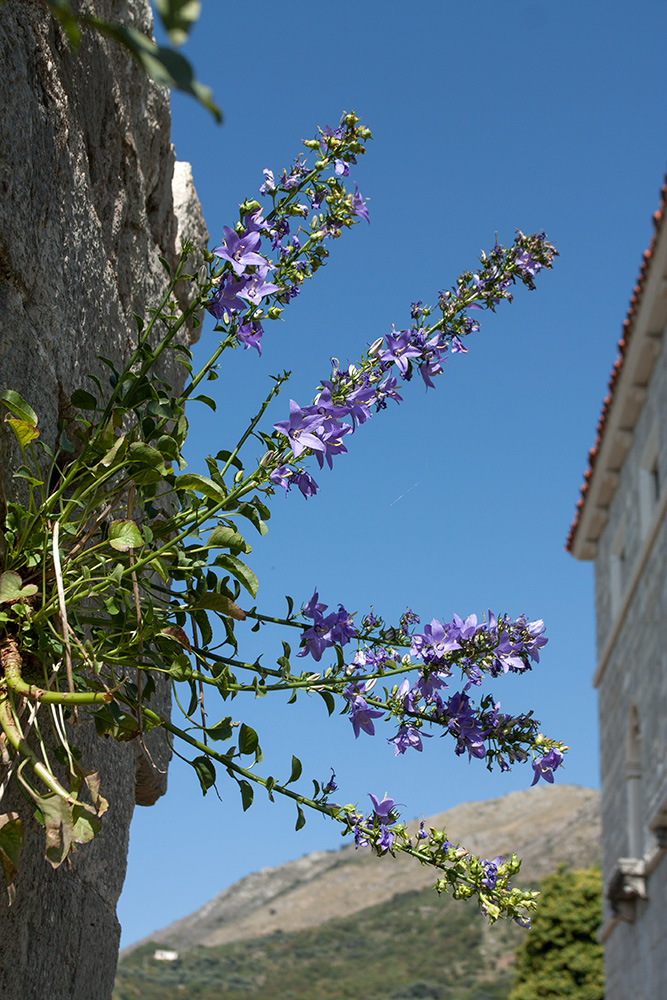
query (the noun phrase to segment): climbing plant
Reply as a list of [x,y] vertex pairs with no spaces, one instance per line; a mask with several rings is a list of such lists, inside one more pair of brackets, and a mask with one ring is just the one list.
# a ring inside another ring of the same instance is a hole
[[[268,404],[284,387],[290,372],[278,375],[239,439],[206,459],[205,472],[183,471],[189,406],[216,407],[201,387],[216,376],[226,350],[261,347],[262,336],[327,259],[331,241],[370,215],[362,194],[347,179],[372,135],[354,114],[344,114],[338,126],[321,129],[290,167],[277,174],[266,168],[260,191],[267,207],[252,199],[240,204],[239,220],[212,251],[186,244],[174,269],[166,262],[168,290],[147,317],[137,317],[137,345],[122,371],[106,357],[107,380],[93,374],[70,398],[76,416],[54,447],[40,437],[38,418],[30,403],[9,388],[0,395],[23,458],[2,506],[2,571],[0,575],[0,736],[9,781],[19,782],[46,833],[46,858],[55,867],[96,834],[105,818],[104,777],[89,768],[74,743],[75,723],[92,722],[99,737],[142,742],[156,728],[188,758],[205,792],[224,776],[236,783],[246,810],[257,788],[294,800],[298,830],[308,808],[329,816],[361,845],[382,853],[402,851],[435,868],[436,888],[460,898],[476,897],[491,921],[501,916],[525,921],[536,896],[510,884],[520,867],[517,858],[479,859],[434,828],[409,834],[391,799],[370,795],[370,810],[334,803],[335,775],[306,794],[300,783],[303,765],[295,755],[288,781],[263,774],[260,735],[225,712],[231,700],[289,692],[291,704],[305,691],[321,697],[330,715],[339,709],[349,717],[354,735],[373,734],[380,719],[392,724],[395,755],[422,749],[423,739],[434,732],[450,739],[455,753],[502,770],[529,760],[537,779],[552,781],[566,747],[542,735],[531,712],[510,717],[481,687],[487,678],[532,669],[546,641],[543,622],[497,614],[425,624],[410,609],[390,625],[371,612],[357,618],[341,605],[333,610],[315,594],[278,612],[257,605],[258,582],[246,559],[248,530],[261,538],[267,531],[271,498],[278,490],[313,497],[319,488],[310,470],[345,455],[350,432],[401,398],[413,377],[431,389],[448,354],[466,352],[465,341],[479,329],[478,310],[493,310],[520,285],[533,289],[535,276],[552,265],[556,252],[543,233],[516,236],[507,248],[497,243],[430,306],[413,302],[408,327],[379,337],[347,368],[336,366],[306,406],[291,400],[284,419],[267,428],[263,419]],[[198,371],[182,335],[188,324],[198,324],[204,308],[215,318],[218,342]],[[9,889],[17,870],[23,829],[18,814],[0,815],[0,855]],[[243,658],[244,631],[270,623],[284,631],[279,655]],[[157,712],[153,697],[159,677],[171,682],[183,723]],[[174,389],[163,375],[166,355],[179,360],[187,376],[183,391]],[[185,283],[191,288],[187,307],[181,308],[174,292]]]

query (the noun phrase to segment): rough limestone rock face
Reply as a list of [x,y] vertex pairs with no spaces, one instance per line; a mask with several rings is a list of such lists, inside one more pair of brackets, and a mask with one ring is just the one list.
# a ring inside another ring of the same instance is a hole
[[[0,6],[0,387],[16,389],[37,410],[42,438],[55,446],[58,421],[68,418],[67,397],[93,371],[105,380],[108,372],[96,357],[101,354],[122,365],[135,343],[136,329],[133,313],[142,314],[164,294],[165,274],[157,255],[174,260],[183,237],[205,245],[206,235],[188,164],[176,164],[169,140],[170,120],[167,93],[151,84],[125,53],[114,44],[86,30],[79,52],[71,53],[62,32],[41,5],[30,0],[10,0]],[[112,991],[120,929],[114,912],[125,874],[130,819],[136,802],[149,806],[165,791],[169,749],[161,732],[149,734],[150,761],[136,745],[98,740],[85,723],[77,727],[75,740],[83,751],[86,766],[98,768],[110,806],[97,838],[55,871],[44,859],[44,832],[32,819],[26,801],[15,789],[5,794],[0,810],[16,809],[24,816],[25,839],[13,906],[0,896],[0,996],[6,1000],[108,1000]],[[89,0],[85,7],[102,18],[122,20],[149,34],[152,24],[149,0]],[[0,429],[1,465],[6,490],[12,490],[11,471],[18,457],[10,436]],[[162,690],[157,710],[168,708],[168,690]],[[180,365],[163,373],[176,384]]]

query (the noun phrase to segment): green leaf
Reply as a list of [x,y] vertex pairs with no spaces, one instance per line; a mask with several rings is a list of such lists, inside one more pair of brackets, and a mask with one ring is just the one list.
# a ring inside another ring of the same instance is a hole
[[261,518],[255,506],[249,503],[245,502],[240,504],[236,512],[238,514],[250,520],[260,534],[261,535],[265,535],[268,531],[268,527]]
[[319,690],[317,693],[322,697],[326,704],[329,716],[331,716],[335,709],[335,700],[333,696],[330,691],[324,690]]
[[33,596],[37,593],[37,585],[30,584],[22,587],[22,580],[18,573],[11,571],[6,571],[0,575],[0,604],[5,603],[12,603]]
[[216,461],[225,465],[229,459],[231,465],[241,472],[243,468],[240,459],[236,456],[232,457],[232,452],[223,449],[218,452],[215,457]]
[[202,402],[214,411],[216,410],[217,406],[215,401],[209,395],[200,394],[200,395],[191,398],[194,400]]
[[90,393],[81,389],[77,389],[71,396],[70,398],[72,405],[79,409],[88,410],[95,410],[98,404],[97,399]]
[[111,737],[121,742],[132,741],[138,734],[137,720],[131,715],[122,711],[114,702],[104,706],[94,713],[95,728],[98,735]]
[[0,392],[0,399],[11,412],[22,420],[29,422],[34,426],[38,423],[37,415],[30,405],[26,402],[20,394],[11,389],[7,389]]
[[214,726],[206,728],[206,732],[209,738],[215,741],[225,742],[231,739],[233,734],[233,729],[231,723],[231,716],[224,718]]
[[130,519],[113,521],[109,528],[108,540],[110,545],[118,551],[125,552],[138,547],[144,544],[144,540],[138,527],[135,522]]
[[230,555],[222,554],[216,557],[214,564],[224,569],[237,579],[245,588],[249,592],[252,597],[256,596],[259,584],[256,576],[248,567],[235,557]]
[[177,491],[186,490],[200,494],[216,501],[220,501],[226,497],[226,491],[220,486],[207,477],[194,473],[187,473],[177,477],[174,482],[174,489]]
[[254,798],[254,791],[252,786],[245,778],[238,781],[241,793],[243,809],[245,812],[251,805]]
[[190,762],[196,772],[204,795],[206,795],[208,789],[214,785],[216,778],[216,773],[215,768],[211,760],[207,757],[202,755]]
[[193,671],[192,666],[188,658],[185,654],[179,654],[172,662],[169,668],[169,674],[176,682],[185,682],[192,678]]
[[301,807],[297,803],[297,820],[295,826],[295,830],[298,831],[305,825],[306,821],[305,816]]
[[239,753],[243,755],[249,755],[255,753],[259,746],[258,736],[255,730],[245,724],[241,724],[239,733],[238,746]]
[[194,23],[199,19],[201,11],[201,0],[155,0],[155,5],[171,41],[175,45],[181,45],[186,41]]
[[248,554],[252,549],[245,541],[239,532],[233,527],[225,525],[219,525],[211,531],[205,546],[211,548],[220,548],[229,549],[233,555],[238,555],[239,551]]
[[20,478],[24,479],[32,485],[35,486],[39,486],[44,485],[43,481],[35,478],[34,472],[24,465],[22,465],[13,473],[13,478]]
[[177,443],[171,435],[162,435],[157,439],[156,446],[158,451],[171,462],[179,460],[179,451]]
[[266,778],[266,785],[265,785],[268,796],[271,802],[274,802],[273,792],[276,782],[272,775]]
[[291,774],[289,780],[285,784],[287,785],[293,782],[298,780],[302,773],[302,765],[300,760],[294,755],[292,755],[292,765]]
[[128,460],[146,465],[161,472],[165,470],[164,457],[160,451],[142,441],[138,441],[131,444],[128,451]]

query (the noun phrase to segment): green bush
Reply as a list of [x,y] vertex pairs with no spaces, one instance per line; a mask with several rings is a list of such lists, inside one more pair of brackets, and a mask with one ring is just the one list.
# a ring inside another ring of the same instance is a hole
[[604,990],[602,947],[597,941],[597,931],[602,920],[601,903],[602,886],[599,868],[567,872],[563,869],[543,880],[538,908],[531,929],[517,951],[517,972],[509,1000],[566,1000],[603,1000]]

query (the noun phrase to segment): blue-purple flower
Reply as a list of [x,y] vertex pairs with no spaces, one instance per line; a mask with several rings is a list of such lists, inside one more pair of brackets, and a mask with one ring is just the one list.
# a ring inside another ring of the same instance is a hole
[[235,273],[239,276],[250,266],[260,266],[266,263],[265,258],[256,252],[261,242],[259,232],[255,231],[243,233],[240,237],[231,227],[223,226],[224,243],[212,251],[215,255],[231,263]]
[[373,719],[380,718],[385,714],[381,711],[371,709],[365,699],[360,694],[351,694],[348,699],[350,706],[350,720],[352,724],[355,738],[358,738],[361,730],[371,736],[375,735],[375,731]]
[[532,765],[534,772],[534,778],[530,786],[535,785],[541,777],[549,783],[554,783],[553,771],[559,767],[562,763],[564,758],[562,752],[555,748],[551,748],[547,753],[534,759]]

